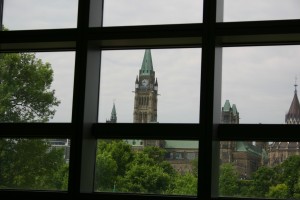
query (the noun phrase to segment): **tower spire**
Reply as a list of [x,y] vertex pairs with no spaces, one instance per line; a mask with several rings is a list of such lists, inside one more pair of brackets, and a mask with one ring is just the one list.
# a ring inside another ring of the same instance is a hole
[[106,123],[117,123],[117,116],[115,104],[115,100],[113,100],[113,108],[112,108],[110,120],[106,120]]
[[297,94],[297,89],[296,87],[298,86],[296,82],[297,81],[297,77],[295,77],[295,85],[294,83],[295,89],[294,96],[288,112],[286,115],[285,120],[287,124],[299,124],[300,122],[300,105]]
[[143,60],[142,65],[140,71],[140,75],[149,75],[153,70],[153,66],[151,53],[150,49],[146,49],[145,51]]
[[297,94],[297,85],[298,87],[297,82],[297,76],[295,76],[295,85],[294,83],[295,90],[295,94]]

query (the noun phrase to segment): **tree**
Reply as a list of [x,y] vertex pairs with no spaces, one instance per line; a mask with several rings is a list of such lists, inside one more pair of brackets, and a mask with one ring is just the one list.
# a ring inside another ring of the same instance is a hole
[[99,152],[96,157],[96,163],[95,182],[95,189],[99,191],[113,191],[115,187],[115,182],[117,178],[117,164],[110,153],[110,152],[105,151],[103,152]]
[[274,170],[276,171],[276,178],[279,183],[285,183],[288,188],[288,196],[289,198],[293,197],[296,191],[296,187],[298,182],[300,169],[300,156],[298,155],[291,155],[293,156],[289,156],[284,162],[283,161],[280,165],[276,166]]
[[220,195],[225,196],[236,196],[238,193],[238,188],[239,190],[238,183],[239,177],[237,172],[235,168],[232,164],[228,163],[227,163],[220,165],[219,189],[220,193]]
[[263,198],[268,192],[270,187],[275,184],[275,176],[276,174],[273,168],[262,166],[257,171],[253,173],[252,178],[252,185],[250,188],[250,193],[252,195],[250,196]]
[[[3,188],[37,189],[64,189],[62,184],[59,179],[54,178],[56,173],[58,173],[65,166],[65,162],[63,157],[63,153],[62,149],[53,149],[49,151],[50,147],[46,140],[39,139],[1,139],[0,142],[0,186]],[[63,175],[67,177],[68,171],[64,171]]]
[[164,192],[168,187],[170,183],[171,178],[170,175],[165,172],[164,173],[164,169],[157,165],[139,164],[134,163],[130,167],[130,169],[126,172],[125,176],[120,179],[119,182],[121,189],[121,191],[126,192],[152,193],[161,194],[159,193],[164,193]]
[[271,186],[267,195],[266,196],[271,198],[284,199],[288,198],[288,186],[285,184],[278,184],[275,186]]
[[0,122],[45,122],[52,118],[56,111],[54,107],[59,105],[60,101],[54,96],[55,91],[50,89],[51,84],[53,80],[53,72],[50,63],[44,63],[39,59],[37,59],[33,53],[12,53],[6,54],[0,54]]
[[[46,122],[53,117],[56,111],[54,107],[59,105],[60,101],[54,96],[55,91],[50,89],[53,79],[53,72],[50,63],[43,63],[42,60],[36,58],[34,53],[5,53],[0,55],[0,122]],[[66,189],[66,183],[68,179],[68,166],[65,162],[62,149],[52,149],[47,140],[39,139],[29,139],[19,138],[17,139],[0,139],[0,187],[6,188],[39,189]]]
[[103,140],[99,140],[97,150],[97,154],[104,152],[108,152],[111,156],[113,160],[117,163],[117,176],[122,176],[124,175],[129,164],[132,162],[133,158],[133,153],[131,149],[131,146],[125,142],[121,140],[106,140],[108,141]]
[[181,175],[182,174],[177,174],[172,181],[171,188],[166,192],[167,194],[182,195],[191,195],[196,196],[197,194],[197,182],[198,180],[196,176],[194,176],[194,174],[188,172],[188,173]]

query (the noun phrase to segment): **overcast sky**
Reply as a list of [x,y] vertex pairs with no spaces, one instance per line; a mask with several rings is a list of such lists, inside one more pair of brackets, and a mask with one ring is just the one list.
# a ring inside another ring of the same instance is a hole
[[[284,123],[284,116],[288,110],[293,97],[295,77],[296,75],[300,86],[300,46],[282,46],[278,47],[249,47],[223,48],[222,106],[227,98],[236,105],[241,117],[240,123]],[[159,86],[158,109],[158,122],[198,123],[199,105],[201,49],[167,49],[165,50],[152,50],[152,58]],[[144,50],[130,50],[126,51],[103,51],[102,62],[100,108],[99,120],[103,122],[110,117],[111,109],[115,100],[117,110],[118,122],[132,122],[133,114],[134,82],[142,63]],[[105,4],[104,17],[104,26],[117,26],[124,25],[194,23],[202,22],[202,0],[106,0]],[[72,28],[76,27],[78,0],[5,0],[3,22],[5,26],[11,30],[57,28]],[[300,19],[300,0],[225,0],[224,9],[224,21],[240,21],[286,19]],[[58,52],[56,53],[40,53],[36,55],[44,61],[51,63],[54,70],[54,78],[53,87],[56,91],[56,97],[62,101],[52,122],[69,122],[71,118],[71,108],[72,104],[75,52]]]

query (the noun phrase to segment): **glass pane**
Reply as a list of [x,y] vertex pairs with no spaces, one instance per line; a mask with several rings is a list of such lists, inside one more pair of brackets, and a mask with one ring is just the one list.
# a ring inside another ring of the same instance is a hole
[[77,27],[77,22],[78,0],[25,0],[4,0],[3,19],[3,23],[5,27],[10,30],[16,30],[39,29],[67,28],[73,28]]
[[28,52],[26,53],[6,53],[0,54],[0,122],[71,122],[74,73],[75,52],[55,52],[33,53]]
[[235,21],[248,21],[271,20],[276,20],[295,19],[300,19],[300,14],[299,10],[300,6],[300,0],[253,0],[249,1],[241,0],[224,0],[224,22]]
[[151,193],[157,194],[180,195],[190,195],[197,196],[198,162],[198,141],[192,141],[158,140],[146,140],[132,139],[130,140],[98,140],[98,145],[96,161],[95,191],[100,192]]
[[104,1],[104,26],[115,26],[138,25],[168,24],[193,23],[198,23],[202,22],[203,6],[203,0],[153,0],[149,1],[145,0],[111,0],[107,1]]
[[105,122],[116,123],[121,122],[132,123],[199,123],[200,76],[201,56],[201,49],[192,48],[194,49],[161,49],[106,51],[102,52],[101,76],[100,93],[99,122]]
[[16,139],[0,139],[0,189],[21,189],[44,190],[67,190],[68,183],[69,163],[69,159],[70,139],[32,139],[18,138]]
[[297,94],[298,86],[297,88],[299,73],[300,51],[300,46],[280,46],[258,47],[245,47],[223,48],[222,93],[222,116],[221,121],[224,123],[238,123],[237,117],[240,123],[269,124],[298,124],[300,121],[300,108]]
[[222,141],[220,144],[220,159],[219,190],[219,195],[222,196],[249,197],[257,198],[296,199],[300,199],[300,148],[300,142],[262,142],[258,141],[254,142],[246,141]]

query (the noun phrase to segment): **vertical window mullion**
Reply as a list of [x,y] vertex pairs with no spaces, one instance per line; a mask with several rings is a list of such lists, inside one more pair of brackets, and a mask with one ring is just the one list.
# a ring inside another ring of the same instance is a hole
[[202,58],[201,87],[201,103],[200,122],[202,125],[201,135],[199,143],[199,179],[198,193],[200,198],[209,199],[217,194],[218,186],[218,164],[219,151],[218,142],[214,140],[216,133],[217,127],[220,122],[221,96],[221,73],[222,49],[216,47],[216,21],[222,20],[222,13],[223,7],[218,0],[204,0],[203,13],[203,21],[204,31],[203,35]]
[[0,32],[2,30],[3,22],[3,10],[4,0],[0,0]]
[[93,124],[97,123],[98,119],[98,106],[99,94],[100,72],[100,64],[101,60],[100,49],[93,47],[89,44],[88,35],[89,27],[102,24],[103,3],[99,3],[100,1],[93,0],[89,1],[83,0],[79,0],[78,13],[78,25],[76,49],[75,74],[74,87],[72,123],[75,128],[76,134],[72,141],[70,167],[69,192],[74,196],[80,193],[92,193],[94,190],[94,174],[97,140],[93,137],[91,132]]

